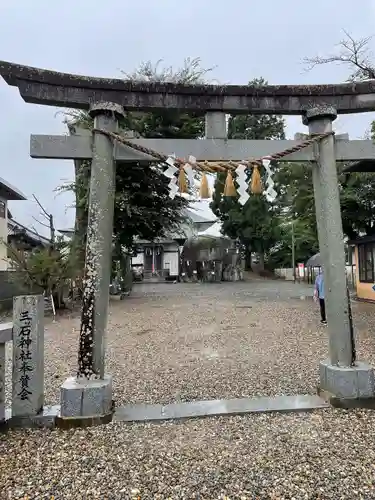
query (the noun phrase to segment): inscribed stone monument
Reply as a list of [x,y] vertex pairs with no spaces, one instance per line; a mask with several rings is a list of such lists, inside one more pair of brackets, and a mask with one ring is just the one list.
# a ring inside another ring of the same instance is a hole
[[42,296],[36,295],[34,296],[19,296],[14,298],[13,309],[13,363],[12,386],[12,417],[36,415],[42,411],[44,402],[44,301]]

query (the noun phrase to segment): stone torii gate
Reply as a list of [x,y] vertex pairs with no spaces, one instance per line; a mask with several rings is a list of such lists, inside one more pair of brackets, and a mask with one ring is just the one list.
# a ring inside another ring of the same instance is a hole
[[[83,419],[90,417],[108,418],[112,411],[112,378],[104,373],[105,332],[107,321],[116,162],[149,162],[155,159],[151,156],[143,154],[110,139],[104,132],[118,132],[118,119],[127,111],[155,111],[170,108],[188,112],[200,112],[206,115],[206,136],[205,140],[134,139],[133,142],[166,155],[175,154],[182,159],[192,155],[198,160],[218,161],[260,158],[298,145],[300,141],[269,141],[227,140],[225,113],[238,114],[245,113],[260,114],[301,115],[310,135],[330,133],[337,114],[375,111],[375,81],[334,85],[304,86],[265,86],[261,88],[248,86],[185,85],[170,83],[138,83],[114,79],[94,78],[61,73],[0,61],[0,74],[9,85],[16,86],[25,102],[88,110],[94,121],[94,130],[90,135],[49,136],[31,135],[30,155],[34,158],[84,160],[92,160],[85,272],[86,276],[81,327],[78,374],[64,382],[61,391],[61,417]],[[346,284],[344,247],[336,166],[336,161],[357,161],[375,158],[375,145],[370,141],[349,141],[347,136],[328,135],[314,145],[284,157],[282,161],[311,162],[319,239],[325,272],[329,346],[329,359],[320,363],[320,388],[323,392],[340,400],[360,401],[374,399],[374,373],[372,367],[354,359],[354,346]]]

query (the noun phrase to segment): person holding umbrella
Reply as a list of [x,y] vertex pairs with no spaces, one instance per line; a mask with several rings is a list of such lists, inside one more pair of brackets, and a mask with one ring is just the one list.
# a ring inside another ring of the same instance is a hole
[[320,311],[321,317],[321,323],[323,324],[327,324],[325,306],[325,298],[324,281],[324,277],[322,269],[320,267],[318,276],[316,278],[315,283],[314,294],[314,298],[317,302],[319,300]]

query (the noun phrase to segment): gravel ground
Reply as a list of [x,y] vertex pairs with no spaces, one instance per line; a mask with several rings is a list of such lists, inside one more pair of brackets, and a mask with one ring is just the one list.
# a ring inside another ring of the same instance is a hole
[[83,430],[67,431],[14,431],[0,438],[0,468],[2,487],[2,499],[107,499],[198,499],[203,500],[225,499],[336,499],[375,499],[375,420],[373,412],[326,410],[318,413],[258,415],[242,417],[228,417],[152,425],[132,425],[116,424]]
[[[368,411],[347,412],[330,409],[308,414],[253,415],[241,417],[227,417],[149,425],[117,423],[90,429],[71,431],[14,431],[0,437],[0,498],[18,498],[59,499],[174,498],[217,499],[221,498],[274,499],[375,499],[375,450],[373,446],[375,430],[375,413]],[[318,362],[327,355],[326,330],[319,325],[318,310],[311,300],[301,300],[300,296],[311,295],[311,288],[280,282],[261,281],[248,283],[217,285],[138,285],[129,300],[112,302],[109,321],[107,355],[107,371],[114,376],[114,396],[118,404],[137,402],[166,403],[176,401],[269,395],[315,393]],[[65,318],[46,327],[46,402],[58,403],[59,385],[76,369],[79,317]],[[374,305],[354,304],[353,311],[358,337],[358,353],[360,358],[375,362],[375,344],[370,334],[374,327]]]
[[[300,297],[312,293],[311,288],[286,283],[261,280],[249,283],[213,285],[137,285],[132,296],[123,301],[112,301],[108,329],[106,370],[113,375],[114,395],[117,404],[142,402],[167,404],[173,402],[223,398],[267,396],[316,393],[318,363],[327,356],[328,348],[325,328],[320,326],[318,308],[310,299],[301,301]],[[45,374],[46,404],[59,403],[59,389],[62,382],[76,371],[79,325],[79,315],[71,318],[65,316],[56,323],[48,322],[45,334]],[[360,333],[359,355],[375,363],[375,347],[373,339],[366,335],[374,306],[366,304],[354,304],[355,317]],[[8,375],[11,368],[8,363]]]

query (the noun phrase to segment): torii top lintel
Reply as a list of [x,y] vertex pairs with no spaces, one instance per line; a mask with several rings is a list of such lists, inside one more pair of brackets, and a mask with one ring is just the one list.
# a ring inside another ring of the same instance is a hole
[[218,111],[235,114],[249,113],[258,114],[301,115],[308,109],[319,106],[333,106],[340,114],[375,111],[375,80],[351,83],[316,85],[269,85],[261,87],[244,85],[191,85],[168,83],[135,82],[118,79],[97,78],[63,73],[0,61],[0,74],[9,85],[16,86],[25,102],[81,109],[88,109],[93,102],[112,102],[122,105],[126,110],[153,111],[170,108],[195,112]]

